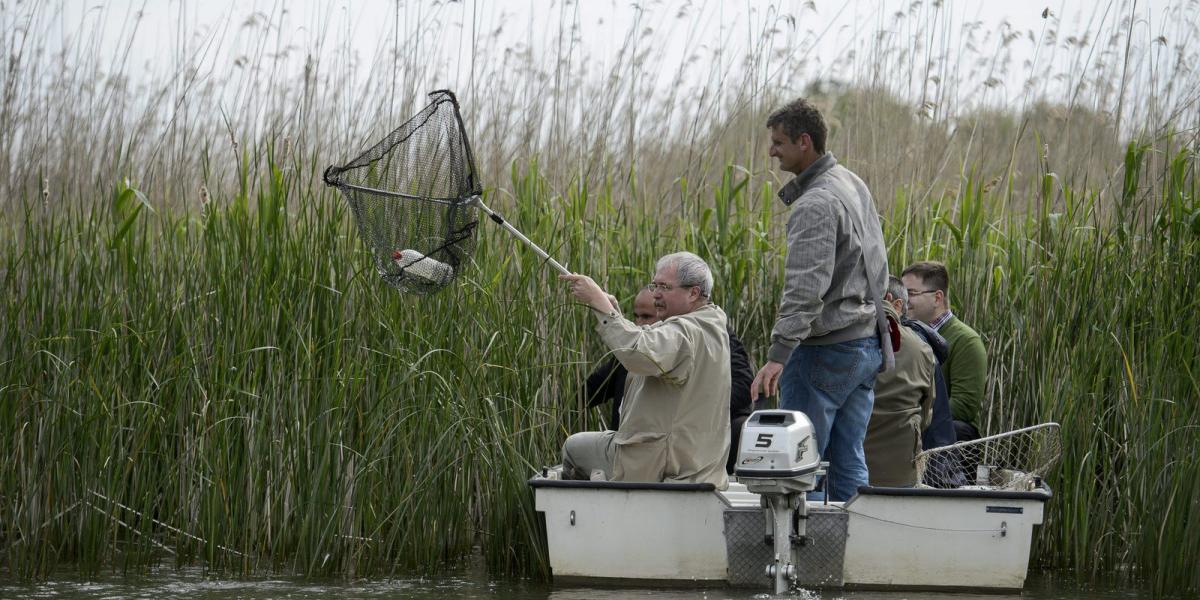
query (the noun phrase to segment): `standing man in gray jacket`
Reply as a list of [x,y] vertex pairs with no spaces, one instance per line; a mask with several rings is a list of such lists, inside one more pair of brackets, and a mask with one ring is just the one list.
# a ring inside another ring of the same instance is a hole
[[881,228],[870,192],[860,178],[842,166],[825,149],[827,128],[820,111],[801,97],[773,113],[766,122],[771,134],[770,155],[778,159],[780,169],[797,175],[779,191],[780,199],[792,209],[788,220],[784,291],[766,362],[752,384],[752,398],[780,390],[780,408],[803,411],[813,423],[821,456],[831,463],[826,484],[830,501],[846,501],[869,481],[862,443],[872,411],[876,373],[893,365],[892,338],[882,304],[888,270]]

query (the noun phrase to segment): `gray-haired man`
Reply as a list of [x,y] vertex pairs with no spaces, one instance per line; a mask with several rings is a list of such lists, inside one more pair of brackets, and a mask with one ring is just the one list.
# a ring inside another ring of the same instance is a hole
[[[925,341],[915,329],[905,327],[900,329],[901,344],[895,354],[895,368],[878,375],[875,384],[873,409],[863,444],[872,486],[897,487],[912,487],[918,483],[916,457],[921,449],[922,433],[930,425],[937,395],[937,360],[933,347]],[[907,295],[903,284],[898,278],[889,277],[888,291],[885,295],[885,309],[892,318],[899,320],[906,309]]]
[[571,293],[595,312],[598,332],[615,357],[629,372],[618,431],[576,433],[565,440],[562,455],[564,477],[582,479],[599,476],[616,481],[713,483],[719,490],[728,487],[725,466],[730,444],[730,353],[726,314],[710,301],[714,279],[706,263],[693,253],[679,252],[659,259],[652,284],[655,302],[663,320],[643,328],[624,318],[611,297],[589,277],[577,274],[560,276],[571,283]]

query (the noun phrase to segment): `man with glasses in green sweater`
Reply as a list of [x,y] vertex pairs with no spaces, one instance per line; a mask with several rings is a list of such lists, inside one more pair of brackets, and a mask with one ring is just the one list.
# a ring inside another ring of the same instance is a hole
[[984,393],[987,367],[986,351],[979,334],[955,316],[950,308],[948,293],[948,271],[943,263],[931,261],[923,261],[912,264],[904,270],[901,277],[909,296],[909,316],[926,323],[944,338],[949,346],[949,355],[942,366],[949,395],[956,436],[959,442],[980,438],[978,423]]

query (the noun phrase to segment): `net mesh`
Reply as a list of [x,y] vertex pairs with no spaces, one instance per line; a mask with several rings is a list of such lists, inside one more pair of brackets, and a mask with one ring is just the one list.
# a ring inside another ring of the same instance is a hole
[[999,489],[1028,491],[1036,488],[1042,478],[1046,477],[1061,455],[1061,438],[1058,423],[1049,423],[921,452],[915,459],[920,482],[926,486],[945,489],[966,486],[983,486]]
[[443,90],[431,94],[432,101],[418,113],[379,142],[345,165],[329,167],[324,175],[325,183],[340,188],[351,208],[361,236],[371,251],[375,265],[386,283],[404,292],[432,293],[451,283],[468,263],[475,249],[479,210],[475,200],[482,190],[456,100],[451,92]]

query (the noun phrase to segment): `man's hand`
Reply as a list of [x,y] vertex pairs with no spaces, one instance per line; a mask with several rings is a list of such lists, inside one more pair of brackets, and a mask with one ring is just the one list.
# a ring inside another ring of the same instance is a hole
[[773,361],[768,361],[759,370],[751,386],[751,403],[756,402],[759,396],[760,386],[761,384],[765,396],[772,396],[777,392],[781,373],[784,367],[783,364]]
[[570,290],[573,296],[591,308],[603,313],[607,313],[612,310],[619,310],[616,298],[603,290],[589,276],[578,274],[560,275],[560,279],[570,282]]

